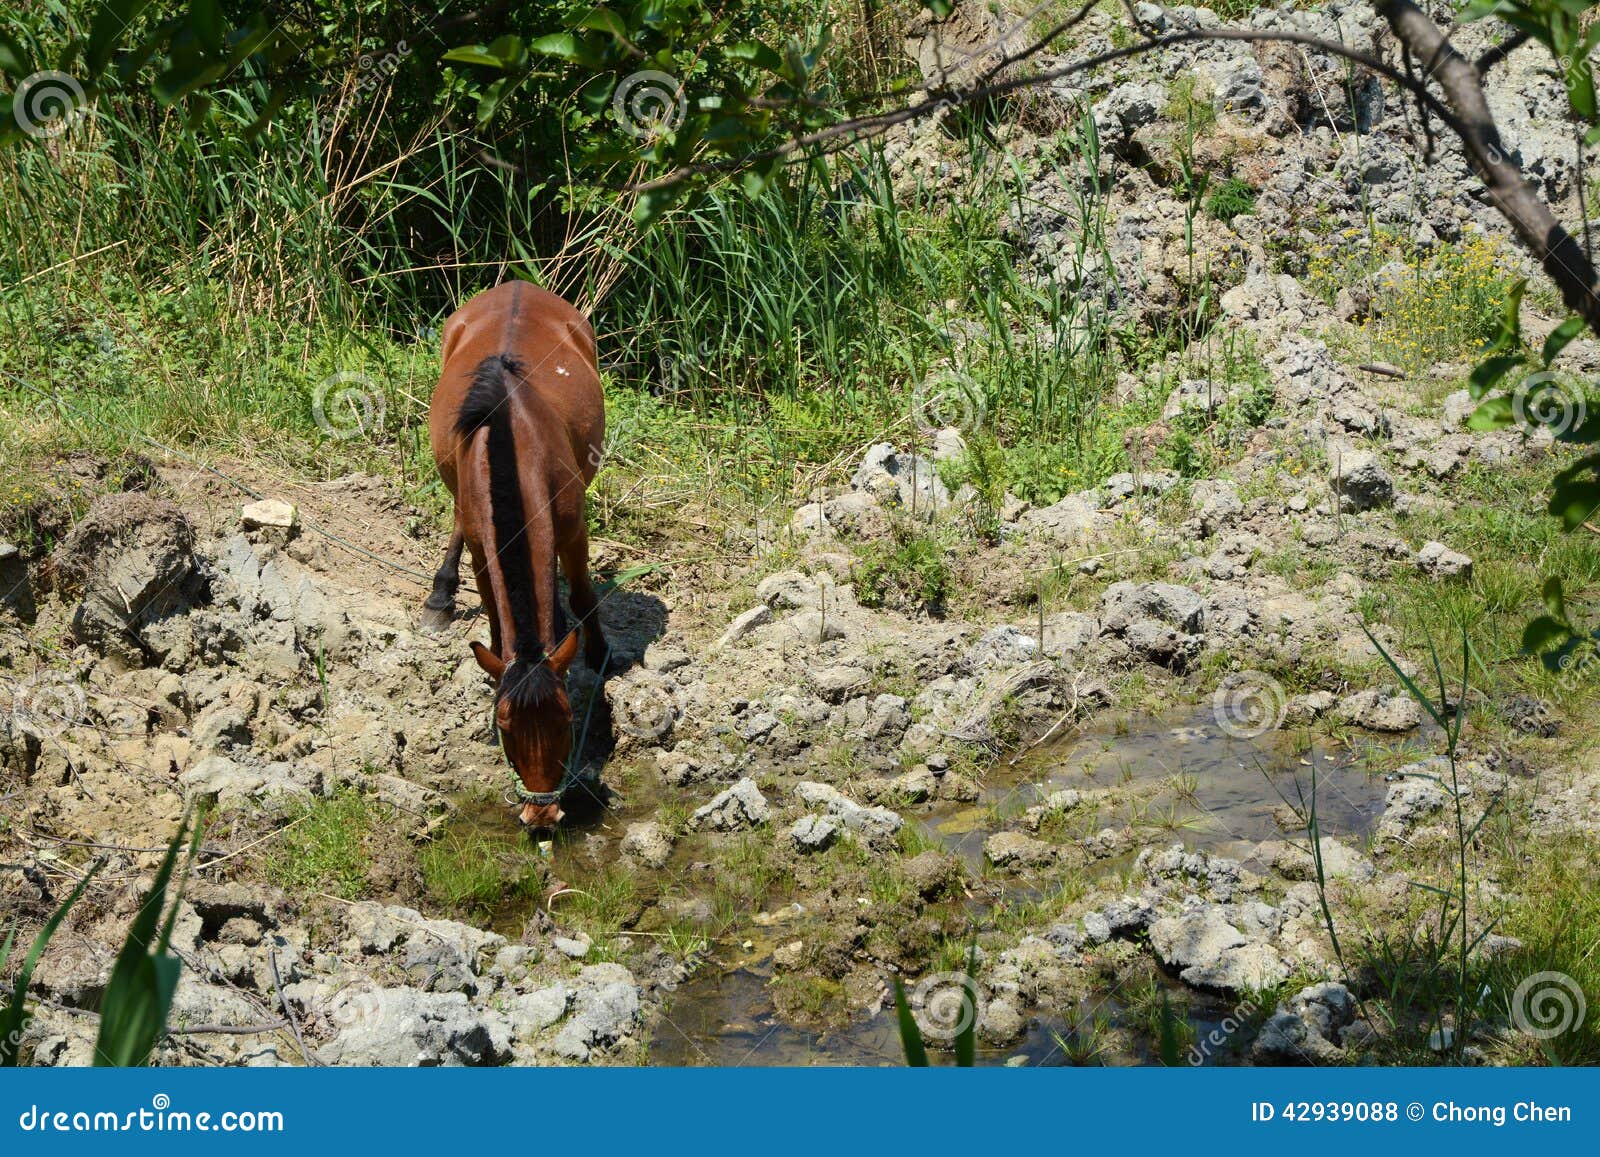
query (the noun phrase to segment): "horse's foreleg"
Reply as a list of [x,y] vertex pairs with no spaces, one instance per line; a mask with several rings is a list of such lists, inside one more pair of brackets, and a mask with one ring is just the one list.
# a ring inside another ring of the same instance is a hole
[[422,629],[433,631],[445,629],[453,619],[455,596],[459,586],[459,571],[464,542],[464,536],[459,528],[453,532],[444,561],[434,577],[431,593],[425,602],[422,618]]
[[601,627],[598,610],[599,601],[590,580],[588,568],[588,545],[586,529],[581,529],[572,541],[564,545],[559,551],[562,568],[567,578],[571,611],[582,621],[585,663],[593,672],[603,675],[607,665],[609,649]]

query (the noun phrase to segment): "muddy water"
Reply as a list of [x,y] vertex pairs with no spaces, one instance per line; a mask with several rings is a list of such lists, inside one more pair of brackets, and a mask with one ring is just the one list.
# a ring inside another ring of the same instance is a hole
[[[1040,747],[1013,761],[1005,761],[988,777],[981,800],[975,805],[943,805],[917,818],[930,836],[977,865],[985,838],[1013,816],[1055,790],[1119,789],[1094,815],[1095,826],[1133,825],[1142,846],[1184,845],[1245,859],[1258,841],[1295,836],[1278,822],[1286,807],[1303,813],[1310,801],[1315,768],[1316,807],[1324,833],[1360,840],[1381,813],[1386,786],[1381,777],[1367,772],[1363,750],[1317,744],[1307,747],[1280,731],[1251,739],[1231,736],[1218,729],[1208,709],[1175,718],[1141,718]],[[664,1065],[902,1064],[903,1060],[892,1008],[827,1031],[810,1031],[784,1023],[775,1013],[766,987],[772,976],[770,958],[758,950],[753,961],[725,971],[709,965],[674,992],[651,1045],[650,1063]],[[1001,1051],[979,1050],[979,1064],[1062,1064],[1067,1060],[1056,1040],[1066,1020],[1051,1018],[1033,1021],[1024,1040]],[[1202,1036],[1227,1013],[1200,1002],[1190,1004],[1189,1019]],[[1098,1000],[1071,1011],[1078,1018],[1101,1016],[1115,1022],[1122,1009],[1112,1000]],[[1143,1045],[1100,1058],[1099,1063],[1143,1064],[1151,1058]],[[1105,863],[1107,873],[1126,866],[1125,858]]]
[[1364,836],[1381,812],[1386,788],[1382,780],[1367,773],[1362,749],[1315,744],[1308,747],[1290,732],[1273,731],[1255,738],[1234,737],[1218,728],[1208,708],[1175,719],[1145,716],[1036,749],[1012,763],[1004,763],[989,779],[979,801],[956,812],[923,817],[926,829],[945,846],[974,864],[981,863],[983,840],[1008,820],[1057,790],[1074,789],[1086,794],[1112,791],[1117,802],[1098,805],[1095,827],[1131,825],[1142,845],[1172,843],[1244,859],[1259,841],[1302,835],[1303,829],[1286,831],[1276,817],[1287,810],[1304,813],[1311,803],[1313,786],[1322,830],[1329,835]]

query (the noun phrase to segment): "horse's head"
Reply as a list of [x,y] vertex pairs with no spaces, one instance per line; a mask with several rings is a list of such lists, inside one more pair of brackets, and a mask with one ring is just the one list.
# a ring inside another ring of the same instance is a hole
[[495,719],[504,753],[523,786],[520,821],[531,829],[553,829],[563,816],[558,799],[572,745],[572,709],[565,685],[566,673],[578,650],[578,632],[571,631],[552,654],[532,660],[519,656],[508,663],[478,641],[471,644],[479,665],[496,683]]

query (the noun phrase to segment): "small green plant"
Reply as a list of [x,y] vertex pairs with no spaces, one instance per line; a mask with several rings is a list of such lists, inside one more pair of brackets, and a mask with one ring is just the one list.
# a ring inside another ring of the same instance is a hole
[[[17,1067],[21,1042],[29,1020],[25,1002],[33,970],[49,941],[80,898],[103,864],[96,863],[84,876],[65,902],[58,907],[39,932],[17,975],[12,995],[8,1004],[0,1013],[0,1067]],[[16,934],[14,925],[8,932],[4,944],[0,949],[0,972],[4,969],[10,958]]]
[[370,807],[354,788],[344,788],[329,798],[308,803],[268,856],[265,863],[269,878],[280,887],[301,893],[324,892],[349,901],[360,897],[367,886],[368,838],[374,821]]
[[1212,189],[1205,203],[1207,213],[1219,221],[1231,222],[1234,217],[1252,212],[1255,206],[1256,192],[1249,184],[1241,179],[1229,177]]
[[880,608],[896,598],[935,615],[941,614],[951,585],[951,570],[944,547],[933,535],[899,526],[888,543],[872,543],[857,560],[855,579],[862,605]]

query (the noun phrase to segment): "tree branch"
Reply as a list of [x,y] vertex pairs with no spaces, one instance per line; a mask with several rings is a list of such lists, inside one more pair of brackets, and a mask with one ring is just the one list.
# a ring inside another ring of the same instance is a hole
[[1490,201],[1512,227],[1559,290],[1566,306],[1582,317],[1593,333],[1600,334],[1600,291],[1595,270],[1578,241],[1562,225],[1509,158],[1481,85],[1481,72],[1451,45],[1440,28],[1410,0],[1371,0],[1374,8],[1398,38],[1416,57],[1430,61],[1429,73],[1439,85],[1450,110],[1446,122],[1459,139],[1486,189]]
[[[662,176],[629,187],[637,194],[669,186],[692,176],[735,171],[760,162],[819,148],[825,151],[878,136],[897,125],[1056,80],[1150,52],[1201,41],[1274,42],[1296,44],[1350,60],[1397,85],[1456,135],[1492,202],[1560,291],[1563,301],[1600,336],[1600,279],[1580,243],[1563,227],[1509,157],[1481,86],[1481,75],[1523,42],[1516,34],[1472,63],[1456,50],[1445,31],[1410,0],[1371,0],[1371,4],[1413,59],[1428,62],[1420,76],[1340,43],[1293,31],[1228,28],[1196,29],[1148,39],[1077,62],[1026,76],[994,80],[1003,70],[1038,53],[1055,35],[1082,20],[1085,10],[1078,10],[1049,35],[999,62],[983,75],[986,82],[953,92],[933,93],[930,85],[918,86],[925,98],[911,105],[856,117],[741,157],[685,164]],[[1428,85],[1437,82],[1443,100]]]

